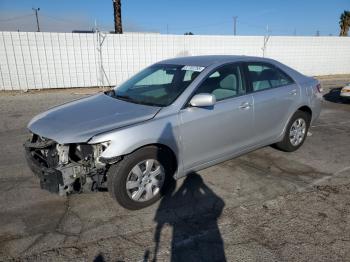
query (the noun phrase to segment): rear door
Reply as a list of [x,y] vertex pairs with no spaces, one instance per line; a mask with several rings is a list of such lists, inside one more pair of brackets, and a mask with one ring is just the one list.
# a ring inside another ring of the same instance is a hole
[[289,118],[294,112],[300,97],[300,89],[293,79],[280,69],[273,65],[268,63],[254,62],[247,62],[245,64],[254,102],[254,117],[255,143],[259,143],[277,138],[281,133],[285,125]]

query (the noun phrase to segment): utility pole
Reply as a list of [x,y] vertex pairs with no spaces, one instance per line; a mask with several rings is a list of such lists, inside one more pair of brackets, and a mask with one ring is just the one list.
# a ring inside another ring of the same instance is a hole
[[234,29],[234,33],[235,37],[236,35],[237,31],[236,33],[237,24],[237,20],[238,16],[233,16]]
[[40,32],[40,29],[38,15],[38,11],[40,11],[40,8],[33,8],[31,9],[35,12],[37,27],[37,32]]

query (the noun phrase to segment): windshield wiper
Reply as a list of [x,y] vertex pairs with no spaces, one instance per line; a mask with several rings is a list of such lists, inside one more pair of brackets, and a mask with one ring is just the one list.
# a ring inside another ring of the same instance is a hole
[[125,95],[115,95],[115,98],[125,101],[126,101],[137,104],[153,106],[160,107],[161,107],[163,106],[155,103],[144,101],[139,101],[134,99],[129,96]]
[[122,100],[127,101],[134,101],[130,96],[124,95],[120,95],[116,94],[115,97]]

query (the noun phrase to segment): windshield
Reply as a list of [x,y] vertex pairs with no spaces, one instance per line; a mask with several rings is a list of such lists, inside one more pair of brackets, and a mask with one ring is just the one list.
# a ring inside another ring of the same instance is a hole
[[125,82],[120,86],[114,89],[113,97],[130,102],[135,103],[162,107],[167,106],[174,102],[176,99],[199,74],[205,68],[201,67],[178,65],[164,65],[158,64],[147,68],[137,74]]

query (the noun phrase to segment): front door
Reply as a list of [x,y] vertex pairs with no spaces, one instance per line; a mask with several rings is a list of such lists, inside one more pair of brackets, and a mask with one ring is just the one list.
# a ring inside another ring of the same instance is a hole
[[190,171],[201,165],[224,157],[239,151],[251,144],[253,129],[253,100],[251,94],[246,94],[246,87],[241,68],[238,64],[230,64],[219,67],[215,70],[200,84],[195,93],[211,93],[216,97],[217,101],[213,107],[208,108],[194,107],[188,106],[180,111],[180,129],[182,148],[182,157],[185,171]]

